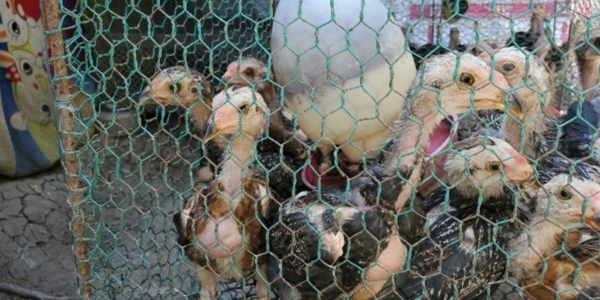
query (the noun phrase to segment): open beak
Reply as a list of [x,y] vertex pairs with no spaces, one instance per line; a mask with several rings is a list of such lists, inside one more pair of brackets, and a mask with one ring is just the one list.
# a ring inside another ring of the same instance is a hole
[[[505,112],[507,108],[504,100],[506,95],[505,90],[509,90],[510,88],[508,84],[501,74],[497,73],[494,78],[494,84],[489,84],[475,92],[474,103],[475,110],[484,110],[488,109],[495,110],[499,110]],[[522,120],[522,107],[515,97],[511,95],[508,101],[508,112],[515,117]]]

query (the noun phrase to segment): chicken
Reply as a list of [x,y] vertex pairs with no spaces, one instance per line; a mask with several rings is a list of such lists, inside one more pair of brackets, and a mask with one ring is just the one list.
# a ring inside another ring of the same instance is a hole
[[266,115],[270,112],[261,96],[252,92],[250,88],[231,87],[213,98],[215,132],[204,141],[215,139],[222,150],[222,162],[219,167],[214,180],[206,184],[201,182],[190,199],[184,205],[182,211],[175,214],[173,219],[178,235],[178,244],[184,248],[185,254],[196,266],[196,273],[201,284],[201,299],[215,299],[217,292],[217,281],[225,279],[243,280],[253,275],[257,282],[257,295],[262,299],[268,299],[266,277],[264,270],[265,256],[265,235],[264,220],[269,212],[271,200],[268,184],[261,167],[256,163],[254,143],[261,138],[266,128]]
[[[565,231],[580,227],[582,220],[585,225],[596,230],[600,229],[600,185],[596,182],[577,176],[572,176],[562,170],[539,171],[539,182],[543,185],[539,188],[528,188],[523,191],[524,197],[521,201],[523,205],[530,208],[528,220],[524,224],[527,229],[509,243],[508,252],[510,256],[509,266],[511,274],[519,285],[527,286],[542,279],[541,273],[546,269],[543,262],[553,258],[563,247],[563,238]],[[585,279],[581,283],[585,283]]]
[[441,12],[442,18],[451,24],[458,22],[461,18],[467,11],[469,7],[469,0],[442,0],[442,8]]
[[[185,66],[177,66],[166,69],[152,79],[150,86],[144,89],[140,106],[156,102],[165,105],[177,106],[189,110],[189,115],[195,127],[207,131],[211,129],[207,125],[211,115],[212,109],[208,110],[203,107],[212,103],[212,96],[209,85],[204,81],[204,76],[195,71],[186,72]],[[279,145],[270,139],[260,139],[257,145],[257,155],[260,162],[268,172],[270,187],[279,197],[286,199],[299,192],[308,189],[296,175],[300,173],[305,163],[305,158],[295,156],[285,153],[281,154]],[[204,182],[212,180],[216,167],[220,162],[222,150],[212,141],[204,141],[206,151],[205,156],[200,162],[200,170],[197,180]],[[176,94],[172,92],[174,83],[179,83],[181,87],[192,89],[191,82],[195,82],[202,87],[203,94],[181,91]]]
[[414,61],[417,68],[421,66],[422,61],[434,55],[440,55],[449,52],[448,50],[452,50],[460,52],[465,52],[467,49],[466,45],[460,44],[460,32],[458,28],[452,28],[450,34],[450,40],[448,46],[444,47],[440,45],[430,44],[425,44],[419,47],[418,47],[411,43],[409,43],[409,47],[410,51],[413,55]]
[[466,49],[471,49],[470,53],[477,56],[483,52],[490,54],[494,52],[500,48],[500,45],[496,42],[492,40],[480,40],[473,44],[469,45]]
[[457,28],[452,28],[450,34],[450,41],[448,47],[450,50],[454,50],[459,52],[463,52],[467,51],[467,47],[463,44],[460,44],[460,30]]
[[[286,128],[283,113],[284,111],[276,94],[272,83],[273,79],[272,73],[268,72],[266,64],[253,58],[244,58],[239,63],[236,61],[230,63],[222,77],[222,81],[228,86],[254,86],[255,90],[262,96],[272,113],[269,123],[269,136],[278,142],[284,145],[284,149],[292,155],[297,157],[306,158],[306,150],[304,144],[305,140],[298,139],[294,139],[293,128]],[[300,138],[304,137],[303,133],[299,132]]]
[[[201,137],[205,136],[205,131],[212,112],[212,103],[213,93],[209,83],[204,75],[197,71],[183,66],[175,66],[164,69],[153,76],[150,83],[142,92],[140,96],[138,106],[143,107],[153,104],[158,104],[162,106],[172,106],[184,108],[188,112],[191,120],[198,132],[190,132],[190,134],[196,134]],[[198,174],[198,181],[207,182],[213,178],[214,168],[214,164],[218,163],[219,151],[215,147],[214,143],[205,143],[206,159],[201,159]],[[188,115],[186,112],[186,119]]]
[[[514,46],[517,47],[524,48],[529,51],[533,51],[537,49],[542,46],[544,42],[547,42],[547,38],[545,35],[545,26],[544,24],[547,18],[547,13],[546,15],[544,4],[535,4],[533,8],[532,15],[530,19],[530,27],[529,31],[525,32],[521,31],[517,32],[506,41],[505,46],[508,47]],[[538,57],[542,57],[539,54]]]
[[[524,52],[514,47],[501,48],[490,57],[486,52],[478,56],[491,66],[493,57],[495,63],[494,67],[508,82],[514,90],[513,94],[519,102],[522,108],[523,115],[522,119],[511,116],[502,116],[501,128],[498,133],[498,137],[502,137],[529,160],[535,160],[544,156],[548,152],[545,134],[548,129],[548,104],[553,100],[554,92],[552,79],[545,68],[543,61],[537,57]],[[520,130],[525,129],[523,137]]]
[[[324,189],[319,193],[314,191],[302,193],[284,203],[277,218],[270,221],[273,225],[269,234],[270,255],[267,261],[267,270],[271,286],[278,296],[284,299],[314,299],[318,295],[325,299],[334,299],[347,295],[355,299],[367,299],[373,297],[390,277],[402,268],[405,262],[406,248],[394,223],[394,215],[400,211],[414,194],[421,178],[424,158],[429,148],[432,135],[446,122],[446,116],[454,116],[470,109],[472,99],[474,109],[506,109],[503,89],[508,89],[507,83],[496,86],[489,84],[490,69],[480,60],[469,54],[462,55],[459,66],[455,55],[447,54],[434,57],[424,63],[413,83],[409,93],[411,101],[407,102],[394,127],[390,145],[381,162],[371,164],[364,173],[348,182],[347,192],[331,189]],[[508,107],[518,114],[519,106],[510,101]],[[458,79],[454,77],[453,72],[440,72],[440,67],[457,71]],[[448,135],[449,131],[439,133]],[[437,106],[439,110],[430,110]]]
[[566,253],[562,253],[551,257],[546,261],[547,268],[543,275],[542,284],[534,284],[539,281],[539,276],[535,276],[528,281],[525,290],[526,295],[532,300],[554,299],[556,294],[560,294],[559,299],[564,300],[587,299],[600,297],[600,283],[598,279],[600,275],[600,257],[599,253],[600,241],[600,235],[596,231],[585,228],[572,230],[567,232],[565,244]]
[[154,103],[158,103],[162,106],[174,105],[183,107],[189,110],[189,114],[193,122],[203,134],[212,112],[212,101],[213,93],[209,83],[204,75],[195,70],[186,68],[185,66],[175,66],[163,70],[154,75],[150,80],[151,84],[146,87],[142,92],[139,105],[143,106]]
[[[499,137],[505,138],[514,148],[519,150],[526,158],[537,163],[541,168],[554,168],[573,169],[581,175],[596,180],[600,180],[600,165],[591,160],[571,160],[553,150],[559,146],[554,145],[561,142],[557,137],[557,125],[565,122],[560,118],[556,118],[548,114],[549,103],[553,102],[554,90],[551,76],[544,67],[544,63],[537,57],[526,53],[513,47],[509,47],[500,50],[493,54],[496,70],[503,74],[504,79],[508,81],[514,90],[513,94],[518,100],[522,108],[522,118],[504,115]],[[479,56],[490,66],[492,59],[485,52]]]
[[588,39],[584,33],[579,39],[580,47],[575,50],[580,74],[582,91],[584,96],[582,101],[575,101],[570,105],[566,114],[563,118],[564,122],[563,131],[559,150],[565,155],[569,157],[584,157],[590,155],[595,146],[597,138],[595,136],[599,127],[600,111],[600,90],[597,85],[599,83],[600,75],[599,71],[600,63],[600,27],[590,31]]
[[416,246],[410,265],[410,273],[400,277],[388,288],[378,295],[379,299],[426,299],[483,299],[486,293],[491,283],[504,277],[506,256],[505,251],[508,241],[515,233],[516,227],[513,221],[515,209],[511,184],[527,183],[533,179],[533,169],[522,156],[507,143],[499,139],[475,137],[454,144],[455,153],[449,155],[445,164],[445,169],[448,179],[445,186],[438,188],[425,199],[425,209],[427,213],[427,237]]
[[[280,0],[275,13],[271,41],[271,53],[276,82],[285,88],[285,104],[298,118],[298,125],[310,140],[318,144],[319,159],[317,173],[326,174],[333,166],[332,154],[337,146],[344,155],[336,158],[354,164],[362,163],[364,158],[375,158],[390,135],[392,125],[397,118],[410,84],[416,72],[412,56],[401,47],[405,42],[401,27],[389,19],[388,11],[379,0],[336,0],[331,2],[318,0]],[[298,20],[298,11],[302,14]]]

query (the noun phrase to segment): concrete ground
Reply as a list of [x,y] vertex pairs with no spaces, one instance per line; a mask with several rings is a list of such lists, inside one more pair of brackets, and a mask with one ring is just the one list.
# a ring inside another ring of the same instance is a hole
[[[158,125],[144,126],[119,139],[98,135],[85,143],[78,155],[81,168],[80,177],[86,196],[81,207],[85,213],[91,272],[90,283],[93,287],[93,299],[197,299],[199,287],[192,270],[176,246],[174,229],[171,220],[174,213],[190,193],[190,184],[195,169],[189,165],[197,161],[201,146],[193,137],[181,135],[184,119],[177,118],[169,121],[169,131]],[[24,291],[41,293],[51,296],[45,299],[72,299],[78,294],[71,234],[69,228],[70,208],[67,202],[68,194],[60,167],[51,170],[28,178],[16,180],[0,179],[0,300],[5,299],[28,299],[3,293],[7,287],[21,287]],[[255,298],[251,284],[245,287],[234,284],[220,286],[224,299],[242,299],[245,289],[249,298]],[[505,284],[493,299],[519,299],[510,287]]]
[[[0,179],[0,283],[8,286],[15,285],[30,290],[54,296],[76,296],[76,277],[73,271],[75,267],[71,246],[72,242],[72,236],[68,226],[71,212],[67,203],[67,193],[60,169],[56,167],[51,170],[28,178],[10,181],[5,179]],[[0,299],[21,299],[13,296],[0,295]]]

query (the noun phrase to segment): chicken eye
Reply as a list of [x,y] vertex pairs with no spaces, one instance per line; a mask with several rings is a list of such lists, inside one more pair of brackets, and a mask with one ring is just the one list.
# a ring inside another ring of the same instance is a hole
[[175,84],[170,85],[169,88],[170,91],[175,92],[179,91],[181,89],[181,85],[179,83],[175,83]]
[[494,173],[496,173],[500,172],[500,163],[496,162],[491,162],[486,165],[487,172],[488,171]]
[[245,71],[245,75],[251,77],[254,75],[254,69],[250,68],[247,68]]
[[572,194],[571,193],[567,188],[568,187],[563,187],[558,191],[557,195],[560,200],[569,200],[572,198]]
[[466,85],[471,86],[474,84],[475,80],[473,76],[473,75],[466,73],[462,73],[459,79],[461,83]]
[[502,70],[504,73],[508,73],[512,72],[515,68],[515,65],[511,63],[507,63],[502,66]]
[[192,87],[190,90],[191,93],[196,94],[198,93],[198,88],[196,87]]
[[245,112],[248,107],[248,104],[244,104],[239,107],[240,110]]
[[595,38],[593,44],[596,48],[600,48],[600,38],[596,38],[596,40]]

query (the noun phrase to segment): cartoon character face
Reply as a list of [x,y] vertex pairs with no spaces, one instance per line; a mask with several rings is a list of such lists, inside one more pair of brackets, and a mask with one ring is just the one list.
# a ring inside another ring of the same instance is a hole
[[45,124],[52,121],[52,104],[54,100],[54,94],[50,86],[50,82],[44,67],[43,59],[41,55],[35,55],[27,51],[19,50],[15,50],[10,54],[2,53],[1,56],[11,55],[14,63],[6,68],[5,74],[5,78],[15,84],[16,90],[15,96],[18,103],[19,107],[24,113],[29,121]]
[[31,34],[42,30],[41,19],[41,14],[39,5],[32,5],[32,3],[23,3],[19,0],[0,0],[0,14],[2,18],[2,27],[0,30],[0,41],[5,42],[14,47],[20,47],[25,45],[30,41],[34,51],[43,51],[43,35],[35,36]]

